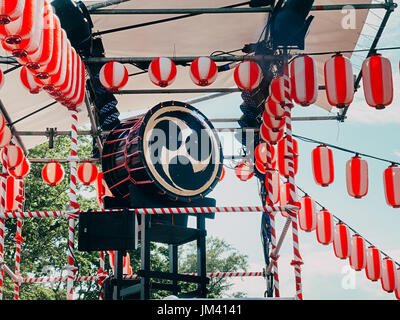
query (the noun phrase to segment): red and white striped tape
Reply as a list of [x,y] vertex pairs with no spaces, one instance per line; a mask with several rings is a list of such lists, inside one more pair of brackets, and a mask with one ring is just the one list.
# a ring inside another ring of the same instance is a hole
[[[3,155],[3,159],[4,163],[3,164],[1,180],[0,203],[0,213],[4,213],[5,212],[6,192],[6,180],[8,175],[7,170],[7,150],[5,147]],[[0,218],[0,260],[3,261],[4,251],[4,242],[5,224],[5,220],[2,218]],[[3,284],[4,274],[4,268],[2,264],[0,266],[0,300],[3,300],[3,288],[4,282]]]
[[[281,206],[276,205],[272,206],[248,206],[226,207],[192,207],[170,208],[151,208],[129,209],[128,211],[138,214],[197,214],[220,213],[242,213],[265,212],[279,212],[283,211],[294,212],[299,209],[296,205],[291,205]],[[82,210],[68,212],[62,211],[30,211],[24,212],[20,211],[0,213],[0,219],[19,218],[67,218],[71,220],[77,219]],[[117,209],[105,210],[101,209],[99,210],[94,210],[91,212],[121,212],[125,209]]]

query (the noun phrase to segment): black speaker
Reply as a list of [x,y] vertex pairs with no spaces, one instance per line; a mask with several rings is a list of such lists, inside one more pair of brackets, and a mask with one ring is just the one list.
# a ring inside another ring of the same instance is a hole
[[79,214],[78,239],[78,251],[95,251],[118,250],[131,250],[135,249],[135,224],[136,214],[127,210],[119,212],[84,212]]

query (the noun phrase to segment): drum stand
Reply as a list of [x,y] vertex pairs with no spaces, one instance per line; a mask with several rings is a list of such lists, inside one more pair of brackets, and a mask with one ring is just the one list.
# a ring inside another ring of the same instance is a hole
[[[205,218],[214,219],[215,213],[194,214],[196,218],[196,228],[187,228],[188,214],[168,215],[152,215],[144,214],[137,217],[139,227],[135,228],[140,232],[141,246],[141,268],[138,272],[141,281],[124,280],[122,273],[122,263],[125,252],[115,251],[115,272],[112,299],[118,300],[127,299],[140,299],[145,300],[150,299],[151,290],[162,290],[169,291],[173,295],[183,298],[206,297],[209,280],[206,276],[206,235]],[[126,208],[126,207],[135,208],[196,207],[216,207],[216,199],[206,198],[188,203],[169,200],[149,195],[134,185],[130,185],[130,192],[131,196],[129,203],[125,200],[114,198],[104,198],[105,209]],[[195,275],[178,274],[178,250],[179,246],[196,240],[197,246],[197,271]],[[168,244],[169,248],[169,272],[151,271],[150,247],[152,242]],[[179,282],[197,283],[197,290],[185,293],[181,293]],[[169,280],[169,283],[157,282],[153,279]]]

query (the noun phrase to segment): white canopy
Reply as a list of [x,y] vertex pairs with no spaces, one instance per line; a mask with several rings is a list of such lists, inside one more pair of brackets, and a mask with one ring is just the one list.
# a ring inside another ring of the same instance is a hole
[[[229,51],[243,48],[244,44],[258,42],[267,19],[267,13],[236,13],[232,14],[204,14],[178,20],[102,35],[107,57],[207,56],[216,51]],[[306,40],[305,52],[314,52],[344,50],[353,50],[357,42],[369,10],[358,10],[356,15],[357,23],[355,29],[342,29],[342,21],[346,14],[338,10],[322,11],[318,10],[311,13],[315,17]],[[31,95],[19,82],[19,70],[7,73],[4,86],[0,92],[0,98],[12,121],[16,120],[54,101],[45,93]],[[17,131],[43,131],[47,128],[55,128],[59,131],[70,130],[70,117],[67,109],[58,103],[14,125]],[[221,0],[217,1],[207,0],[154,0],[150,1],[130,1],[109,7],[112,8],[148,9],[174,8],[215,8],[236,4],[238,0]],[[193,93],[189,94],[163,94],[117,95],[119,112],[125,112],[149,108],[164,100],[177,100],[184,101],[204,94]],[[93,15],[94,32],[161,19],[179,15]],[[178,75],[170,89],[193,89],[198,88],[189,78],[188,68],[178,67]],[[131,77],[125,89],[158,89],[150,81],[146,73]],[[211,88],[234,88],[233,70],[221,73]],[[30,136],[20,137],[27,149],[46,140],[46,137]],[[323,65],[329,55],[315,56],[319,72],[319,84],[324,85]],[[86,106],[82,105],[79,115],[79,126],[89,123]],[[324,92],[320,91],[317,105],[330,111]],[[339,0],[316,0],[314,5],[344,4]],[[366,0],[351,0],[352,4],[371,3]],[[130,73],[141,71],[132,66],[127,66]],[[84,1],[88,4],[96,3],[92,1]],[[2,51],[2,56],[7,56],[6,52]],[[227,111],[226,118],[230,116]]]

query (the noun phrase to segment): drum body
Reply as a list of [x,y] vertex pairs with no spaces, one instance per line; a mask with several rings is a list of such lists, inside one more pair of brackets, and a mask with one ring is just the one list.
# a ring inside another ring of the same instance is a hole
[[174,200],[187,202],[200,199],[213,190],[222,172],[223,157],[221,144],[210,121],[195,108],[185,103],[174,101],[167,101],[159,104],[151,109],[141,118],[121,123],[118,127],[111,131],[104,143],[102,159],[102,166],[105,181],[115,197],[128,198],[130,194],[129,187],[132,183],[143,189],[150,197],[158,195]]

